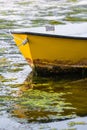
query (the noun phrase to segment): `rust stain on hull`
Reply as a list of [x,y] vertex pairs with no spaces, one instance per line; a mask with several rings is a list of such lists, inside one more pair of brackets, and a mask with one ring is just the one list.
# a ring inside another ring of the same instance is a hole
[[44,59],[45,60],[37,59],[33,61],[36,67],[38,64],[38,66],[47,67],[49,68],[50,67],[52,68],[56,66],[60,67],[58,66],[63,67],[70,67],[68,68],[73,67],[77,68],[75,67],[80,68],[87,68],[87,59],[82,59],[77,62],[73,62],[70,60],[64,60],[66,61],[62,60],[57,60],[51,61]]
[[34,67],[33,60],[29,58],[26,58],[26,60],[32,69]]
[[61,61],[63,60],[60,61],[56,60],[52,61],[44,60],[46,59],[42,60],[38,59],[33,61],[34,62],[34,66],[37,74],[42,75],[50,75],[50,74],[52,75],[56,74],[54,75],[59,74],[67,74],[71,73],[69,74],[75,73],[79,73],[77,72],[81,73],[82,76],[84,71],[85,72],[87,69],[87,59],[82,59],[77,62],[73,63],[71,63],[73,62],[68,60],[66,61]]

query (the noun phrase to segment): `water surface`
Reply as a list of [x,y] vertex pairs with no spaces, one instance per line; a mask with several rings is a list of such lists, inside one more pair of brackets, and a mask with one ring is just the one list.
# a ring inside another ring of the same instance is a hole
[[[82,23],[87,22],[87,0],[26,0],[22,1],[18,0],[0,0],[0,129],[7,130],[16,130],[14,129],[23,130],[37,130],[42,129],[47,130],[51,130],[55,129],[60,130],[70,129],[77,130],[86,130],[87,128],[87,89],[87,79],[81,79],[84,77],[80,75],[79,77],[75,76],[71,78],[58,77],[56,78],[50,78],[34,77],[33,84],[30,84],[30,75],[31,69],[26,61],[19,51],[14,42],[11,35],[6,33],[8,30],[13,29],[27,28],[39,26],[54,25],[66,24],[75,23]],[[86,34],[84,30],[83,35]]]

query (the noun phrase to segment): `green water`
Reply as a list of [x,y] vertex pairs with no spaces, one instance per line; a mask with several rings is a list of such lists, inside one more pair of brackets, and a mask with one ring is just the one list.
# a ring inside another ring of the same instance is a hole
[[[33,80],[30,76],[31,69],[26,61],[19,51],[13,40],[11,35],[6,33],[8,30],[16,28],[18,29],[23,28],[27,28],[37,26],[53,25],[73,23],[83,23],[87,21],[87,2],[82,0],[30,0],[26,0],[22,1],[18,0],[9,0],[8,2],[5,0],[0,0],[0,130],[16,130],[14,129],[22,130],[41,130],[39,129],[48,130],[86,130],[87,128],[87,78],[80,75],[71,77],[71,76],[67,77],[63,76],[64,77],[45,78],[47,77],[33,77]],[[85,35],[85,30],[84,33]]]
[[[51,129],[50,126],[48,127],[47,123],[60,122],[60,124],[64,122],[62,121],[69,121],[68,123],[66,122],[67,126],[67,129],[73,128],[75,126],[83,126],[87,127],[87,125],[86,118],[84,121],[84,117],[86,117],[87,112],[86,107],[87,109],[87,99],[86,101],[87,95],[87,78],[83,79],[75,78],[69,78],[61,79],[57,77],[55,78],[35,77],[34,75],[32,83],[31,81],[30,83],[30,74],[29,76],[26,80],[26,81],[21,84],[11,84],[3,86],[4,85],[0,85],[1,88],[0,89],[3,93],[2,94],[0,97],[0,116],[3,116],[3,112],[5,112],[7,116],[8,113],[8,118],[10,118],[14,119],[23,124],[31,124],[31,129],[32,127],[32,123],[37,124],[38,124],[37,128],[35,129],[40,129],[41,126],[43,130],[44,129]],[[10,81],[8,80],[7,82],[1,75],[0,80],[3,82],[1,83],[8,82]],[[78,117],[82,118],[78,121]],[[74,119],[77,119],[75,122]],[[73,119],[72,121],[69,119]],[[54,126],[51,127],[55,128]]]

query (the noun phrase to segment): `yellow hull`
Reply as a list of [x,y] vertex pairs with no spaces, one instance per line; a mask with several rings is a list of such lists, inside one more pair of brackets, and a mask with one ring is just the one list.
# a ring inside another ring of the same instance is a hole
[[20,51],[25,58],[28,62],[31,67],[35,67],[36,70],[45,70],[45,69],[51,72],[55,71],[54,73],[59,71],[68,69],[69,68],[87,68],[87,37],[84,38],[80,37],[75,37],[69,36],[71,37],[66,36],[48,35],[49,34],[43,35],[45,34],[31,33],[19,33],[13,32],[12,34],[14,38],[15,42],[19,48]]

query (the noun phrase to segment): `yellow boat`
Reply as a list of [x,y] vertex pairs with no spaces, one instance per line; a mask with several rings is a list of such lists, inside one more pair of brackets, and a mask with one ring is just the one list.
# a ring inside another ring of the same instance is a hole
[[16,43],[20,51],[25,58],[28,62],[31,67],[36,70],[37,73],[46,73],[44,72],[50,73],[57,74],[55,73],[65,72],[73,70],[73,71],[76,70],[80,69],[87,68],[87,23],[82,23],[84,24],[76,24],[60,25],[54,26],[38,27],[20,30],[15,30],[11,31],[12,35],[13,35],[15,43]]

